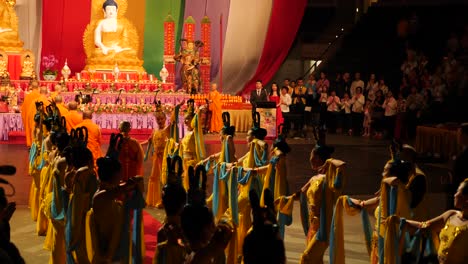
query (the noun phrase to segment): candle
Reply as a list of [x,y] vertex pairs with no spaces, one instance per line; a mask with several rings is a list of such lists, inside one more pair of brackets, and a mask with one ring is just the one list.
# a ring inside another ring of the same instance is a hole
[[127,72],[126,76],[126,80],[129,81],[130,81],[130,76]]
[[81,81],[81,73],[76,73],[76,77],[78,81]]
[[103,80],[106,81],[107,79],[107,75],[105,72],[103,75]]
[[154,77],[152,73],[151,75],[150,73],[149,78],[151,82],[153,81],[153,77]]

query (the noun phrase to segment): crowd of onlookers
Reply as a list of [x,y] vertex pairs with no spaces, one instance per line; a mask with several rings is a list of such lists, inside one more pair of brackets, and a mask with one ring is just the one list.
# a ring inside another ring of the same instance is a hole
[[326,73],[321,72],[319,76],[311,74],[307,80],[299,79],[295,80],[285,79],[281,88],[274,82],[269,90],[269,100],[277,102],[279,123],[284,122],[287,127],[291,128],[291,137],[305,137],[305,126],[318,125],[325,125],[329,133],[341,133],[358,136],[381,138],[411,139],[415,137],[417,124],[437,124],[455,120],[460,111],[459,99],[467,93],[468,77],[468,71],[466,67],[468,48],[468,25],[461,35],[453,33],[448,40],[446,54],[440,61],[435,60],[430,62],[426,55],[419,50],[410,48],[406,48],[406,58],[401,65],[401,81],[399,87],[387,87],[384,77],[371,73],[365,82],[359,72],[354,73],[353,78],[349,72],[339,73],[333,78],[329,79]]

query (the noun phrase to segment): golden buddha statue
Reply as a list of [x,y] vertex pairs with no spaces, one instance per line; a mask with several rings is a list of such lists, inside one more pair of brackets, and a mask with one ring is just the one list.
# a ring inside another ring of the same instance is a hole
[[31,51],[28,50],[22,53],[21,60],[22,70],[20,75],[20,79],[28,80],[32,79],[35,72],[34,65],[34,56]]
[[18,19],[14,9],[14,5],[16,4],[14,0],[0,0],[0,48],[8,52],[17,52],[22,51],[23,47],[23,42],[19,40],[18,29]]
[[126,0],[93,0],[91,21],[86,28],[84,35],[84,46],[87,57],[87,64],[85,70],[91,69],[113,71],[114,65],[118,64],[120,68],[125,71],[130,71],[145,72],[142,66],[143,61],[138,58],[139,38],[136,29],[132,23],[124,17],[127,6]]
[[198,66],[200,63],[199,49],[203,46],[203,42],[199,41],[189,41],[185,39],[181,39],[180,52],[174,56],[174,60],[180,62],[182,65],[180,72],[180,74],[184,88],[189,94],[192,86],[192,85],[195,80],[201,83]]
[[0,74],[5,73],[3,72],[8,72],[7,66],[8,64],[8,56],[6,52],[2,50],[0,50]]

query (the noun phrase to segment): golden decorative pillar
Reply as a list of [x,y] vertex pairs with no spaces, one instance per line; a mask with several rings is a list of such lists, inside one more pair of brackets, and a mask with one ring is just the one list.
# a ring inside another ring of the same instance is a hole
[[203,93],[209,93],[210,89],[211,69],[211,23],[209,18],[205,15],[201,22],[201,40],[204,44],[201,48],[200,58],[201,62],[200,64],[201,80]]
[[172,16],[169,13],[164,22],[164,53],[163,57],[164,65],[167,70],[169,74],[167,78],[166,82],[171,83],[175,83],[175,62],[174,58],[175,52],[175,22]]

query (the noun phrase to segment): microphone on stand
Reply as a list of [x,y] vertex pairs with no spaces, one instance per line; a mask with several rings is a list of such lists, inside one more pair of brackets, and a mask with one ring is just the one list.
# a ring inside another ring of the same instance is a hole
[[116,104],[121,100],[120,98],[121,94],[124,89],[122,87],[119,92],[119,94],[115,101],[115,105]]

